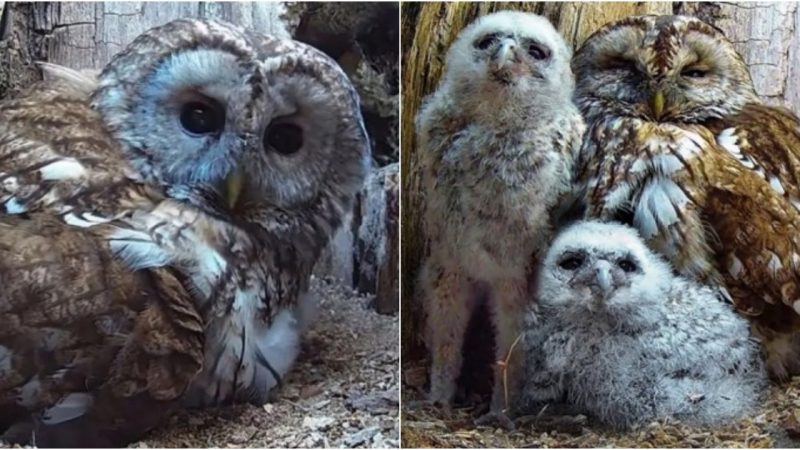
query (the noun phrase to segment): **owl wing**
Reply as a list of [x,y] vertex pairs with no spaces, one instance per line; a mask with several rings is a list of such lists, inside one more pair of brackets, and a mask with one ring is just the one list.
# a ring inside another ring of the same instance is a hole
[[123,152],[104,126],[98,113],[89,107],[88,94],[64,82],[34,84],[26,94],[0,103],[0,213],[17,214],[43,208],[62,213],[66,203],[79,194],[88,191],[102,191],[117,183],[128,183],[137,176],[121,156]]
[[[706,161],[706,167],[714,172],[709,175],[709,184],[706,188],[703,215],[715,234],[715,239],[710,240],[715,251],[717,262],[731,294],[736,301],[737,309],[751,315],[761,316],[774,322],[770,328],[785,328],[796,320],[794,311],[800,310],[800,214],[785,195],[755,171],[744,168],[735,159],[723,154],[721,149],[715,159]],[[794,309],[787,311],[786,306]]]
[[102,237],[90,229],[82,229],[66,225],[55,216],[33,213],[27,217],[11,216],[0,217],[0,344],[0,431],[3,439],[26,443],[34,432],[38,446],[117,445],[152,426],[186,389],[189,383],[202,366],[203,336],[202,322],[181,282],[167,269],[132,271],[108,250]]
[[800,208],[800,121],[791,111],[785,108],[758,104],[748,104],[738,114],[709,122],[707,126],[716,136],[717,143],[735,157],[742,165],[767,181],[776,192],[789,200],[795,207]]
[[800,214],[787,196],[755,170],[745,167],[726,150],[712,145],[711,150],[693,169],[696,173],[702,173],[706,181],[696,184],[702,203],[702,213],[716,266],[737,309],[750,317],[753,330],[761,339],[767,354],[767,365],[772,376],[783,378],[798,369],[800,362],[792,337],[800,328]]

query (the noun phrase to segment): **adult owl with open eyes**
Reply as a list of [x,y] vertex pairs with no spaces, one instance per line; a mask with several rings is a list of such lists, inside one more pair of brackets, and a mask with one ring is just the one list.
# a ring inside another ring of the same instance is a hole
[[800,369],[793,337],[800,328],[800,125],[796,116],[786,109],[760,103],[742,58],[719,30],[695,18],[679,16],[640,16],[608,24],[589,37],[572,61],[577,80],[576,101],[587,121],[588,131],[580,154],[578,177],[585,189],[589,216],[631,222],[652,248],[665,256],[680,273],[723,288],[720,293],[731,298],[739,311],[750,318],[754,332],[763,339],[770,375],[780,379]]
[[20,97],[0,103],[0,314],[0,439],[46,446],[118,445],[136,438],[153,426],[175,405],[212,405],[238,401],[263,403],[297,356],[301,329],[310,300],[307,290],[313,263],[350,206],[366,172],[369,150],[356,92],[339,66],[319,51],[301,43],[248,33],[230,24],[207,20],[177,20],[142,34],[108,64],[96,80],[63,68],[51,68],[57,79],[35,85]]

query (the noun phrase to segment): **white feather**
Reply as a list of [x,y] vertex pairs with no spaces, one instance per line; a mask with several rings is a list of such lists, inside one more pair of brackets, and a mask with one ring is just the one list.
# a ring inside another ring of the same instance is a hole
[[55,64],[44,62],[36,62],[42,69],[45,80],[52,81],[63,80],[78,93],[84,95],[89,96],[98,86],[96,74],[88,70],[80,71]]
[[680,188],[672,180],[664,178],[658,178],[651,182],[643,189],[634,213],[634,223],[645,239],[651,238],[659,233],[659,225],[664,229],[678,221],[677,211],[681,210],[689,200]]
[[780,259],[777,254],[771,251],[766,251],[769,259],[768,264],[768,269],[774,274],[784,267],[783,266]]
[[743,272],[744,268],[742,263],[737,257],[733,256],[728,268],[729,274],[737,280]]
[[7,192],[12,193],[16,192],[16,191],[19,187],[19,183],[17,177],[12,176],[4,179],[3,180],[3,187]]
[[171,255],[167,254],[159,245],[152,241],[151,236],[147,233],[130,229],[118,228],[116,231],[112,232],[108,240],[112,251],[134,270],[152,267],[161,267],[169,263],[171,259]]
[[769,182],[771,187],[780,195],[784,195],[785,191],[779,179],[778,178],[773,176],[772,178],[771,176]]
[[42,414],[42,422],[49,425],[54,425],[74,419],[83,415],[89,410],[93,403],[93,396],[87,393],[70,393],[64,397],[57,403],[53,406],[45,410]]
[[28,408],[34,407],[38,402],[40,396],[41,386],[41,382],[38,375],[36,375],[19,388],[17,392],[17,403],[22,406]]
[[720,133],[717,137],[717,143],[724,149],[737,159],[743,166],[749,169],[755,169],[755,163],[749,158],[742,153],[740,148],[738,145],[738,138],[735,134],[735,128],[727,128],[720,132]]
[[23,213],[27,211],[27,207],[23,204],[19,202],[17,198],[13,197],[4,202],[5,211],[9,214],[19,214]]
[[39,169],[39,172],[43,180],[63,180],[80,178],[85,176],[87,172],[83,165],[74,158],[66,158],[51,163],[44,166]]

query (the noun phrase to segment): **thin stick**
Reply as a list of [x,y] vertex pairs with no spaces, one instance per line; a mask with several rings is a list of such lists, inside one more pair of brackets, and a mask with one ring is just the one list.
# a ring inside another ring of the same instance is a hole
[[498,366],[499,364],[503,371],[503,382],[505,406],[503,413],[507,413],[509,404],[508,385],[507,375],[508,371],[508,364],[515,348],[522,337],[522,332],[516,338],[510,347],[506,356],[503,361],[498,361]]

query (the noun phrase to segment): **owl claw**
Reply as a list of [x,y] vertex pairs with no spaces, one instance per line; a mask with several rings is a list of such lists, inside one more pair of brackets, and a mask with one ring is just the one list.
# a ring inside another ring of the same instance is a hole
[[498,426],[508,431],[512,431],[516,428],[514,423],[506,413],[502,411],[490,411],[473,421],[476,426]]

